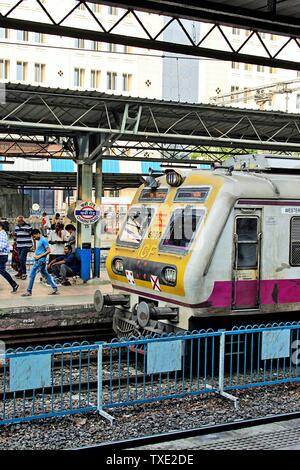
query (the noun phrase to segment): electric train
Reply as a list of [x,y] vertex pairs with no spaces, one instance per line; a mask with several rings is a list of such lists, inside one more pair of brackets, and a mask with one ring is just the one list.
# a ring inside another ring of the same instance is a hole
[[115,294],[103,296],[98,290],[95,299],[99,311],[103,311],[104,305],[114,305],[113,325],[115,332],[121,337],[134,335],[198,329],[215,321],[218,327],[233,325],[240,319],[245,324],[245,316],[252,315],[261,323],[262,318],[297,318],[300,307],[300,159],[259,154],[231,158],[222,166],[209,170],[183,170],[169,168],[164,175],[157,178],[151,175],[137,191],[124,223],[107,257],[107,269]]

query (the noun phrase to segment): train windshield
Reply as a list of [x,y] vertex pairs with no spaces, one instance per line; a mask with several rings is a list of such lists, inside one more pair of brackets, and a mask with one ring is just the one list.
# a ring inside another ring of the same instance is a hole
[[154,209],[152,208],[142,206],[140,207],[133,207],[129,210],[124,226],[123,226],[119,235],[117,238],[117,245],[135,247],[139,246],[144,237],[153,217]]
[[139,196],[139,201],[144,202],[152,202],[150,203],[157,202],[164,202],[168,193],[168,189],[166,188],[153,189],[145,188],[141,193],[140,198]]
[[205,214],[204,210],[189,207],[184,208],[179,208],[174,211],[171,217],[171,219],[160,245],[160,250],[172,252],[179,252],[186,251],[189,247],[195,236],[197,230],[201,223]]

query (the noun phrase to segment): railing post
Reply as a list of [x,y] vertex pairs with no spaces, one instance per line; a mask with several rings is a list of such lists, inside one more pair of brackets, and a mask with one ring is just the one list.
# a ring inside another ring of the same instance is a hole
[[97,406],[98,412],[101,416],[110,421],[111,425],[112,425],[114,421],[114,417],[104,411],[103,410],[103,376],[102,363],[103,347],[103,343],[99,343],[98,346],[97,370],[98,373],[97,378],[98,383],[97,386]]
[[224,380],[225,360],[225,330],[219,330],[220,334],[221,333],[220,337],[219,356],[219,391],[223,393],[224,387]]
[[218,393],[222,396],[234,402],[234,407],[237,408],[238,406],[238,402],[239,402],[238,398],[226,392],[224,392],[224,387],[225,365],[225,348],[226,330],[221,329],[223,330],[217,330],[220,334],[219,358],[219,387]]

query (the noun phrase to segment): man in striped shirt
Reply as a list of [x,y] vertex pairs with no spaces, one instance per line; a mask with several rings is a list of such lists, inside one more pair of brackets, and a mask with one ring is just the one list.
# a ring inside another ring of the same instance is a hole
[[27,223],[26,223],[23,216],[18,216],[16,220],[15,233],[18,252],[19,256],[20,266],[20,275],[15,276],[18,278],[20,277],[23,281],[27,278],[26,271],[26,264],[28,252],[32,249],[32,237],[31,239],[32,227]]
[[7,233],[4,229],[4,223],[0,221],[0,275],[2,275],[7,282],[11,285],[12,289],[12,293],[16,292],[19,286],[13,279],[10,275],[6,270],[6,264],[8,260],[8,255],[10,251],[10,250]]

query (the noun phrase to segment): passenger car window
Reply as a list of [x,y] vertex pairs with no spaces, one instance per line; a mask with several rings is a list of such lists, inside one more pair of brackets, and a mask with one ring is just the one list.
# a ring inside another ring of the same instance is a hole
[[125,223],[122,228],[117,238],[117,245],[127,246],[131,247],[135,247],[139,246],[145,235],[147,230],[151,223],[155,209],[151,208],[142,206],[140,207],[132,207],[129,211]]
[[174,211],[159,247],[160,250],[172,252],[181,252],[187,250],[191,243],[199,226],[205,214],[204,210],[188,207],[184,208],[179,208]]
[[300,266],[300,217],[292,217],[291,220],[290,241],[290,262],[291,266]]
[[236,267],[239,269],[254,269],[257,267],[258,253],[258,221],[257,217],[237,217],[236,220],[237,249]]

